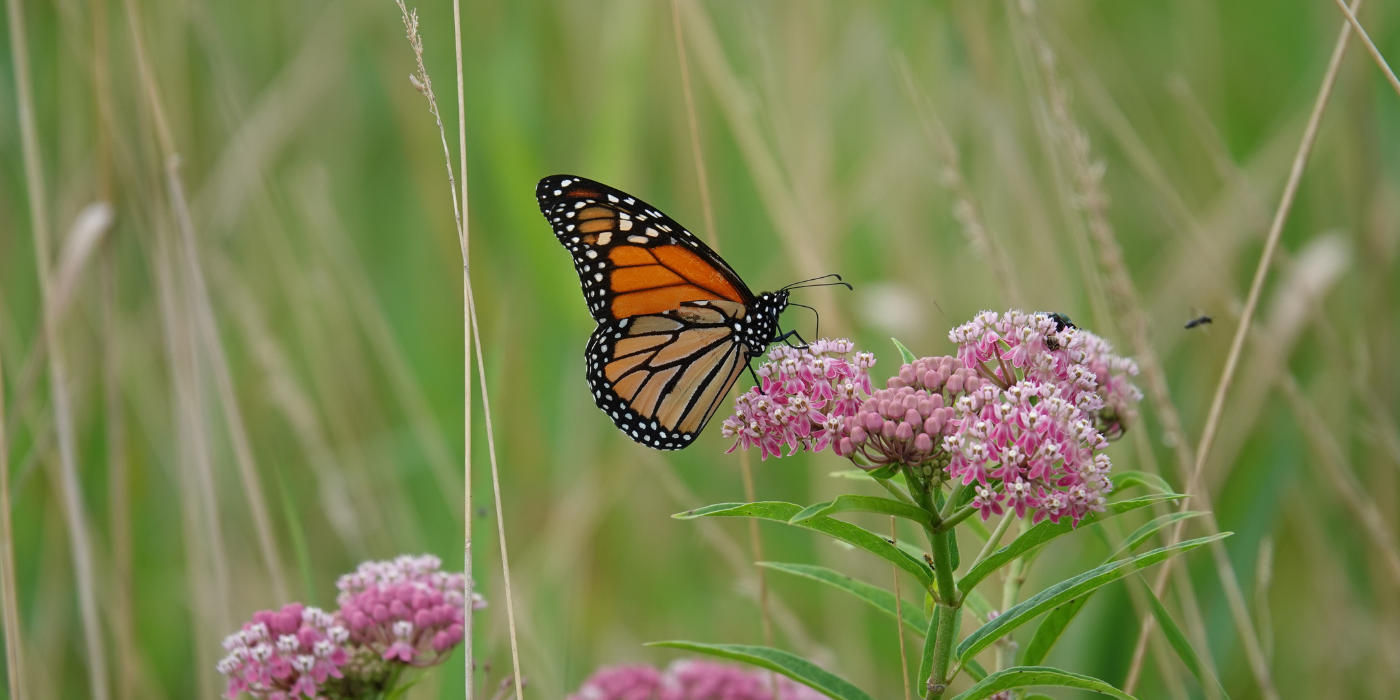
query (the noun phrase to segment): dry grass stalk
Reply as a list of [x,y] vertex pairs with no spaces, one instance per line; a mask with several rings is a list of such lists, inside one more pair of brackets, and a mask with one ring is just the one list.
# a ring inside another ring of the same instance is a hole
[[[458,118],[460,190],[461,218],[459,224],[463,262],[463,299],[470,295],[469,211],[463,54],[461,31],[460,0],[453,0],[453,19]],[[472,328],[469,314],[464,313],[464,356],[464,446],[463,450],[464,476],[463,526],[464,530],[464,571],[469,591],[474,590],[472,552],[472,410],[470,337]],[[464,657],[464,687],[466,700],[471,700],[474,686],[473,675],[474,662],[472,633],[474,629],[473,612],[469,604],[464,611],[463,653]]]
[[[1059,82],[1053,50],[1038,30],[1035,4],[1029,0],[1022,0],[1020,7],[1026,19],[1027,36],[1041,74],[1048,100],[1048,114],[1056,139],[1064,149],[1079,205],[1085,213],[1089,231],[1098,248],[1101,269],[1109,275],[1105,287],[1110,294],[1114,311],[1128,334],[1164,429],[1174,438],[1180,475],[1189,482],[1186,492],[1197,497],[1197,503],[1210,510],[1209,493],[1197,482],[1203,460],[1199,450],[1195,458],[1195,470],[1186,471],[1191,458],[1161,364],[1149,340],[1147,319],[1123,259],[1121,248],[1107,216],[1107,198],[1102,189],[1103,164],[1093,159],[1087,135],[1077,124],[1070,109],[1068,93]],[[1224,546],[1217,542],[1211,548],[1232,615],[1257,682],[1266,698],[1277,698],[1270,668],[1263,656],[1243,594]],[[1145,648],[1145,638],[1140,637],[1133,666],[1125,685],[1129,693],[1134,686]],[[1161,592],[1171,570],[1170,564],[1163,564],[1156,587]],[[1179,541],[1184,531],[1184,520],[1173,531],[1173,543]],[[1213,517],[1208,515],[1202,519],[1210,531],[1218,530]],[[1150,630],[1150,618],[1144,618],[1143,629]]]
[[1357,18],[1352,9],[1348,7],[1344,0],[1334,0],[1335,4],[1345,17],[1351,26],[1357,33],[1373,60],[1384,74],[1394,90],[1400,96],[1400,81]]
[[466,290],[477,361],[478,381],[482,394],[482,401],[496,512],[506,598],[506,602],[515,685],[515,698],[523,700],[523,692],[509,567],[504,519],[499,483],[499,476],[491,420],[490,404],[484,367],[484,359],[473,295],[469,283]]
[[[423,45],[417,31],[418,22],[416,11],[410,12],[401,0],[396,0],[402,14],[408,40],[415,54],[418,72],[410,76],[410,81],[427,99],[441,137],[463,263],[464,333],[469,334],[475,345],[496,512],[506,598],[507,615],[513,667],[515,698],[523,700],[522,670],[519,661],[518,640],[509,567],[505,525],[482,348],[470,277],[467,229],[464,214],[466,203],[466,168],[464,102],[461,54],[459,8],[454,0],[454,34],[456,43],[460,145],[463,181],[461,206],[459,206],[450,153],[429,76],[423,62]],[[470,489],[471,485],[470,461],[465,478],[466,513],[465,565],[469,588],[472,584],[470,527],[471,517]],[[467,399],[465,421],[467,438],[465,459],[470,460],[471,413],[470,408],[470,348],[464,348],[467,358],[465,384]],[[470,642],[467,642],[466,692],[469,698],[472,691]],[[472,635],[472,618],[469,612],[466,618],[466,639]]]
[[9,697],[20,700],[26,697],[23,691],[23,675],[22,644],[14,569],[15,565],[11,510],[9,456],[9,445],[5,435],[4,377],[2,364],[0,364],[0,608],[4,619],[3,628],[6,657]]
[[[43,334],[50,350],[49,365],[50,390],[60,454],[60,484],[78,591],[88,665],[89,691],[96,700],[107,700],[109,694],[105,652],[96,598],[96,578],[93,548],[79,481],[76,439],[67,392],[67,380],[53,302],[56,296],[51,275],[52,263],[47,199],[29,74],[30,68],[25,24],[20,0],[7,0],[7,14],[16,84],[16,102],[21,134],[21,144],[40,291],[43,305]],[[109,211],[105,223],[80,216],[79,224],[110,226]]]

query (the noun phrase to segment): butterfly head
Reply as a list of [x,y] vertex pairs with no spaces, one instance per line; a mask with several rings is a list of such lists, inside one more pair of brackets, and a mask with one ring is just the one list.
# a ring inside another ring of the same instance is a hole
[[777,336],[779,317],[789,304],[789,293],[786,289],[773,292],[766,292],[759,295],[754,299],[744,330],[744,342],[749,348],[752,355],[757,356],[766,352],[768,346]]

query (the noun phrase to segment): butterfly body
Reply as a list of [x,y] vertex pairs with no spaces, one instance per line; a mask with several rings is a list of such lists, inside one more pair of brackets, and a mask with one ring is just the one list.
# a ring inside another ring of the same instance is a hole
[[788,304],[788,291],[754,295],[727,263],[684,227],[639,199],[606,185],[575,176],[557,175],[542,179],[536,189],[539,205],[561,244],[571,253],[589,311],[598,323],[585,350],[586,378],[597,405],[631,439],[657,449],[680,449],[690,444],[708,422],[752,357],[761,355],[778,336],[778,318]]

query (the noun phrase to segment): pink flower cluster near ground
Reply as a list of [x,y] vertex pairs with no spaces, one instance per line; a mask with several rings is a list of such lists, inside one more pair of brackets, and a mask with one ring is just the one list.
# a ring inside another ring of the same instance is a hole
[[736,666],[692,659],[678,660],[663,671],[647,665],[623,665],[601,668],[585,681],[576,693],[568,696],[567,700],[773,700],[772,689],[775,682],[779,700],[825,700],[825,695],[782,676],[773,676],[765,671],[752,671]]
[[[404,555],[390,561],[366,562],[338,581],[340,610],[334,613],[292,602],[277,610],[260,611],[222,643],[229,654],[218,663],[218,671],[228,678],[226,697],[231,700],[244,693],[261,700],[329,699],[361,697],[361,690],[382,688],[394,671],[393,665],[423,667],[442,662],[462,639],[467,587],[463,574],[440,571],[441,561],[430,555],[416,557]],[[485,600],[473,593],[473,609],[485,608]]]

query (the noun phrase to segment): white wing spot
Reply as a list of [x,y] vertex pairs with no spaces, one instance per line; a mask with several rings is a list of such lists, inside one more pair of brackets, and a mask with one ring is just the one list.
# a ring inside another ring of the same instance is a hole
[[565,179],[561,181],[561,186],[566,187],[568,187],[572,182],[573,181],[569,179]]
[[648,239],[646,237],[633,235],[628,237],[627,240],[634,243],[643,244],[647,243]]

